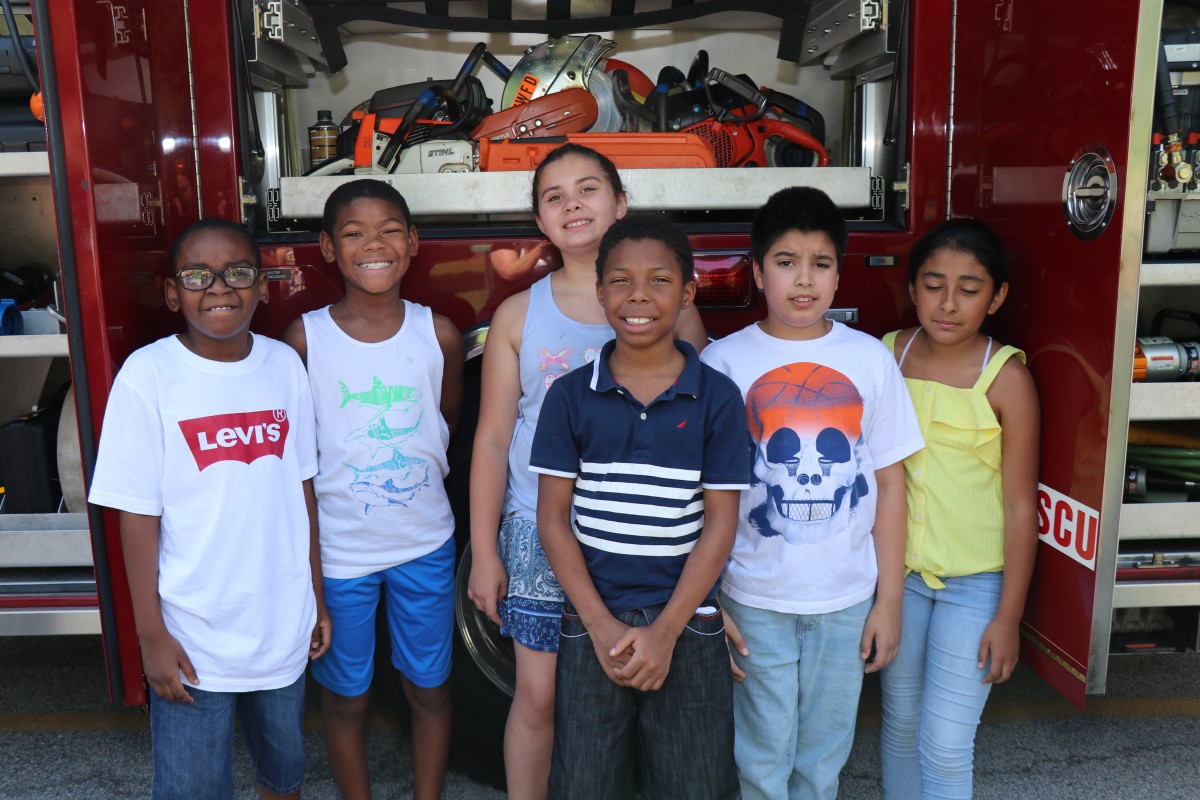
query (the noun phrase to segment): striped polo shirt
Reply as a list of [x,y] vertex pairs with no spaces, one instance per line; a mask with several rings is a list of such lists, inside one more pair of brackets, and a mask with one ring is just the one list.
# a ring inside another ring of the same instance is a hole
[[730,379],[700,361],[694,349],[682,340],[675,343],[687,360],[675,383],[645,407],[613,379],[608,364],[615,342],[608,342],[596,360],[556,381],[546,396],[533,444],[529,468],[534,472],[574,479],[573,526],[595,588],[613,614],[667,602],[703,527],[703,496],[706,489],[739,491],[749,486],[753,457],[741,393]]

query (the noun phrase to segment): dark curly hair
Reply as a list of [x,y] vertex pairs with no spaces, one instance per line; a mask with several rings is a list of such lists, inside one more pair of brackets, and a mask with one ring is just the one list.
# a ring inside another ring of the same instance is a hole
[[629,215],[615,222],[602,237],[596,263],[597,278],[602,281],[604,271],[612,251],[619,244],[628,240],[652,240],[663,243],[675,257],[685,282],[694,281],[694,261],[692,248],[686,234],[680,226],[664,217],[651,215]]
[[329,195],[324,206],[322,222],[322,229],[328,236],[333,236],[333,228],[340,213],[353,202],[362,199],[374,199],[388,203],[401,212],[406,227],[411,227],[411,216],[408,205],[401,193],[389,183],[381,179],[364,178],[341,184]]

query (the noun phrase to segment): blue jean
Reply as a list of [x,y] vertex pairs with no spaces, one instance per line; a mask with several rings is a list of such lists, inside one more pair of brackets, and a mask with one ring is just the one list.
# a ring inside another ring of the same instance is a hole
[[945,589],[931,590],[920,576],[912,572],[905,580],[902,636],[897,659],[882,671],[883,717],[881,740],[882,779],[886,797],[895,800],[915,800],[919,798],[971,798],[972,792],[974,737],[991,685],[982,683],[990,668],[990,662],[978,668],[978,650],[984,630],[997,613],[1003,573],[987,573],[944,579]]
[[840,611],[813,615],[798,615],[745,606],[721,593],[720,602],[740,629],[750,654],[733,656],[747,677],[734,687],[735,753],[743,800],[800,800],[837,798],[840,774],[852,747],[865,664],[860,657],[861,640],[872,598]]
[[[556,674],[555,725],[549,796],[558,800],[627,800],[636,796],[639,771],[645,796],[654,800],[724,800],[737,797],[737,779],[733,764],[732,680],[722,618],[714,603],[714,613],[693,616],[676,642],[668,675],[659,691],[642,692],[612,683],[601,667],[586,628],[568,605],[564,609]],[[662,604],[617,615],[626,626],[649,626],[661,614]]]
[[194,701],[190,704],[153,698],[150,704],[151,740],[153,769],[152,800],[228,800],[233,797],[233,758],[234,714],[240,719],[244,742],[254,764],[258,785],[278,794],[287,794],[298,790],[304,778],[305,762],[303,731],[305,676],[301,675],[293,684],[278,689],[246,692],[207,692],[184,684]]

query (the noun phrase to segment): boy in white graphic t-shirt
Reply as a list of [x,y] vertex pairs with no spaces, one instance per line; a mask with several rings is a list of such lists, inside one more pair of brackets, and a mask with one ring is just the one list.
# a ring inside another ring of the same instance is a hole
[[879,670],[895,657],[899,644],[907,515],[902,459],[924,446],[909,394],[892,355],[876,338],[824,318],[836,295],[848,232],[841,212],[823,191],[797,186],[775,193],[755,215],[751,235],[754,278],[767,304],[767,318],[708,346],[700,358],[732,378],[744,396],[752,450],[753,482],[741,497],[737,536],[722,581],[721,605],[733,622],[730,639],[739,645],[738,628],[745,640],[733,657],[742,679],[734,689],[735,755],[744,800],[833,800],[852,743],[863,674]]
[[133,352],[118,374],[109,397],[89,501],[120,510],[121,538],[145,675],[156,696],[150,706],[154,798],[233,797],[232,740],[237,712],[262,797],[298,797],[304,773],[302,726],[306,663],[324,654],[332,635],[323,600],[312,477],[317,471],[313,407],[303,366],[290,347],[248,331],[252,315],[265,290],[256,241],[244,227],[215,217],[191,225],[176,241],[170,253],[171,274],[164,286],[166,306],[183,314],[188,329]]

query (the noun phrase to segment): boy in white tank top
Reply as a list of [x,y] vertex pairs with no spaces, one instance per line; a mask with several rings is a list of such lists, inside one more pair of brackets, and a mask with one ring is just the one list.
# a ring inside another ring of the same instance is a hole
[[400,284],[419,243],[404,198],[387,183],[366,179],[342,185],[327,200],[319,243],[325,260],[336,264],[345,282],[345,296],[338,302],[293,321],[283,336],[307,362],[317,419],[318,471],[315,482],[327,605],[337,635],[314,678],[322,685],[324,726],[331,764],[343,798],[370,798],[363,733],[375,644],[375,612],[381,595],[385,597],[394,666],[398,670],[413,714],[414,799],[440,797],[449,749],[451,716],[449,682],[453,630],[454,522],[443,481],[448,469],[446,448],[460,411],[463,350],[459,330],[446,318],[400,297]]

